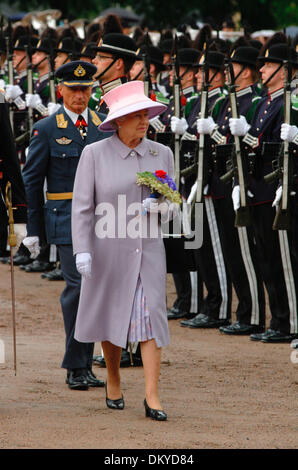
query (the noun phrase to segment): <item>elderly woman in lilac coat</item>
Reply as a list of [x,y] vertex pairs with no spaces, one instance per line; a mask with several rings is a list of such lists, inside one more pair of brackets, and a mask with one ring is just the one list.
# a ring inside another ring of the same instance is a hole
[[120,381],[120,364],[121,350],[126,347],[127,342],[140,342],[145,380],[145,416],[158,420],[166,420],[167,416],[160,403],[158,388],[162,347],[169,343],[169,335],[166,310],[166,264],[164,246],[160,230],[160,215],[170,217],[169,204],[161,198],[151,198],[149,187],[136,185],[136,172],[163,170],[173,179],[174,165],[172,152],[168,147],[146,139],[149,120],[165,110],[165,106],[151,100],[145,96],[143,82],[135,81],[119,86],[103,96],[109,108],[109,114],[99,128],[104,131],[115,131],[111,137],[85,147],[78,166],[74,187],[72,210],[72,231],[74,252],[78,271],[82,274],[82,285],[75,332],[75,338],[82,342],[101,342],[107,368],[106,403],[109,408],[124,409],[124,402]]

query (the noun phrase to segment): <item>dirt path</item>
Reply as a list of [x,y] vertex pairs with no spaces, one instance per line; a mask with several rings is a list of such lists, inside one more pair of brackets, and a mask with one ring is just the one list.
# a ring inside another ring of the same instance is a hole
[[[0,365],[0,448],[30,448],[165,449],[267,448],[297,448],[298,438],[297,401],[298,365],[291,362],[291,349],[289,344],[275,345],[251,342],[248,337],[230,337],[222,334],[217,330],[195,330],[181,328],[179,321],[170,321],[171,344],[164,349],[160,385],[162,402],[168,414],[168,421],[160,423],[145,419],[143,405],[144,385],[142,368],[121,369],[122,381],[126,407],[123,413],[106,409],[103,389],[90,389],[86,392],[70,391],[65,384],[65,372],[60,365],[64,350],[64,333],[59,298],[64,282],[52,282],[41,279],[39,274],[25,273],[16,267],[17,353],[18,361],[16,378],[13,369],[13,358],[9,266],[0,264],[0,340],[5,344],[5,362]],[[168,302],[171,306],[176,295],[170,275],[168,281]],[[95,366],[94,371],[99,378],[106,378],[106,370]],[[95,352],[101,352],[98,343]]]

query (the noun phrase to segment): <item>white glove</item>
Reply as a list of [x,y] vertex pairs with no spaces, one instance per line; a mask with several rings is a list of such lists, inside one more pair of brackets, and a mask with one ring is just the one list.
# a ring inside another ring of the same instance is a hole
[[241,186],[237,185],[233,188],[232,192],[232,196],[234,211],[237,211],[240,207],[240,187]]
[[174,134],[176,134],[183,135],[187,129],[188,128],[188,124],[185,118],[183,118],[179,119],[178,117],[174,116],[172,116],[171,119],[171,129]]
[[8,84],[7,86],[6,84],[5,95],[7,99],[15,100],[15,99],[23,94],[23,90],[21,89],[19,85],[12,85]]
[[6,84],[4,80],[2,79],[0,79],[0,87],[3,91],[6,87]]
[[245,117],[241,115],[240,118],[230,118],[229,120],[229,124],[232,135],[237,136],[243,136],[247,133],[251,126],[248,124]]
[[169,207],[166,201],[164,201],[160,202],[159,199],[155,198],[149,198],[151,197],[144,199],[142,202],[142,206],[145,212],[158,213],[164,214],[168,212]]
[[[232,196],[234,211],[237,211],[240,207],[240,187],[241,186],[237,185],[233,188],[232,192]],[[254,194],[249,190],[247,190],[247,195],[252,198],[254,197]]]
[[207,117],[209,118],[201,118],[197,120],[197,130],[199,134],[208,134],[210,135],[215,128],[216,126],[216,124],[211,116]]
[[16,236],[17,242],[17,248],[19,247],[23,240],[26,236],[27,235],[26,224],[19,223],[15,223],[17,224],[14,224],[14,231]]
[[293,125],[288,125],[290,124],[283,123],[281,126],[281,131],[280,135],[281,139],[285,141],[292,142],[296,136],[298,132],[298,130],[297,126]]
[[28,249],[30,252],[32,256],[32,258],[36,258],[39,254],[40,253],[39,238],[38,236],[31,236],[24,238],[23,243]]
[[277,207],[282,197],[282,186],[279,186],[276,191],[275,199],[274,200],[272,204],[272,207]]
[[26,105],[29,107],[35,108],[36,109],[38,105],[42,103],[42,101],[39,95],[40,94],[31,94],[27,93],[25,97],[26,101]]
[[49,101],[47,108],[48,106],[48,115],[54,114],[61,106],[61,104],[50,102]]
[[91,270],[92,258],[90,253],[78,253],[76,256],[76,266],[78,271],[82,276],[83,277],[87,279],[91,278]]
[[18,109],[22,110],[26,109],[26,104],[24,100],[23,100],[20,96],[15,99],[14,98],[14,102],[18,108]]
[[157,131],[155,132],[164,132],[165,129],[165,125],[160,121],[159,117],[152,118],[154,119],[149,120],[150,125]]

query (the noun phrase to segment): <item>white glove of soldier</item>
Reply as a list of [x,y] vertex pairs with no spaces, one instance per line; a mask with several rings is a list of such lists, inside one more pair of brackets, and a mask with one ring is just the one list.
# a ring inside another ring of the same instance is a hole
[[48,106],[48,115],[54,114],[61,106],[61,104],[57,104],[52,102],[49,102],[47,108]]
[[2,79],[0,79],[0,87],[3,91],[6,87],[6,84],[4,80]]
[[211,116],[207,117],[209,118],[201,118],[197,120],[197,130],[199,134],[208,134],[210,135],[215,128],[216,126],[216,124]]
[[15,223],[14,226],[14,232],[16,236],[17,242],[16,250],[18,248],[26,236],[27,235],[26,224],[19,223]]
[[185,118],[183,118],[179,119],[178,117],[174,116],[172,116],[171,119],[171,131],[175,134],[183,135],[187,129],[188,128],[188,124]]
[[19,85],[13,85],[7,84],[5,90],[5,95],[7,99],[15,100],[17,98],[23,94],[23,92]]
[[281,139],[285,141],[292,142],[296,136],[298,132],[298,130],[297,126],[293,125],[288,125],[290,124],[283,123],[281,126],[281,131],[280,135]]
[[92,257],[90,253],[78,253],[76,256],[76,266],[78,271],[82,276],[83,277],[87,279],[91,278],[91,273]]
[[38,105],[42,103],[42,101],[39,95],[40,94],[31,94],[27,93],[25,97],[26,101],[26,103],[27,107],[31,107],[36,109]]
[[282,186],[279,186],[276,191],[275,196],[275,198],[272,204],[272,207],[277,207],[281,199],[282,195]]
[[229,120],[229,124],[232,135],[237,136],[243,136],[247,133],[251,126],[248,124],[245,117],[241,115],[240,118],[230,118]]
[[241,186],[237,185],[233,188],[232,192],[232,196],[234,211],[237,211],[240,207],[240,187]]
[[40,253],[39,238],[38,236],[30,236],[23,239],[23,244],[27,247],[30,252],[32,256],[32,258],[36,258],[39,254]]
[[149,120],[150,125],[157,131],[155,132],[164,132],[165,129],[165,125],[160,121],[159,117],[152,118],[154,119]]

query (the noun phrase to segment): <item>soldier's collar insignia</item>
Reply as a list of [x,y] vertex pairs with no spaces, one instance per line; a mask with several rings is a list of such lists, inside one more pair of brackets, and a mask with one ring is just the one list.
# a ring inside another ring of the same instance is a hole
[[149,153],[154,156],[157,156],[158,155],[158,151],[157,151],[153,149],[149,149]]
[[59,128],[63,128],[63,129],[67,128],[68,124],[68,122],[69,121],[65,120],[64,114],[58,114],[56,115],[57,127]]
[[86,75],[86,71],[83,66],[79,65],[74,71],[74,75],[77,77],[82,77]]
[[69,145],[72,141],[72,139],[68,139],[67,137],[61,137],[63,138],[55,139],[58,144],[63,145]]
[[93,122],[95,126],[99,126],[102,122],[100,118],[98,116],[95,111],[91,110],[90,111],[92,119],[92,123]]

